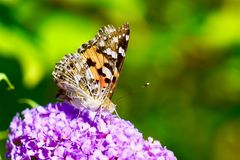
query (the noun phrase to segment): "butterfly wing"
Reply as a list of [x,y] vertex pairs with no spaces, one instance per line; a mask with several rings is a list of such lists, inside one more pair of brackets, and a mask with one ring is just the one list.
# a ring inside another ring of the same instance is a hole
[[97,96],[93,94],[98,94],[98,90],[99,86],[92,73],[89,67],[84,58],[80,54],[76,53],[74,54],[69,54],[65,55],[63,59],[58,63],[56,65],[54,72],[52,73],[55,81],[60,89],[59,92],[58,97],[62,99],[65,99],[69,101],[77,107],[81,105],[83,105],[87,107],[91,107],[93,106],[89,106],[86,102],[94,99],[93,98],[93,97]]
[[[125,58],[125,54],[128,46],[129,36],[130,33],[129,24],[125,24],[123,25],[117,29],[112,26],[113,25],[108,25],[101,28],[95,38],[87,43],[82,45],[79,49],[78,52],[83,55],[87,58],[93,57],[93,63],[96,63],[96,65],[91,69],[96,71],[93,72],[97,72],[96,77],[96,79],[99,79],[100,83],[100,88],[105,91],[103,91],[103,96],[107,96],[110,98],[112,97],[123,63]],[[92,52],[94,54],[91,54],[87,55],[87,51],[93,47],[91,46],[96,46],[96,50]]]
[[[59,97],[63,99],[68,99],[71,103],[73,100],[75,105],[79,103],[84,104],[88,109],[92,105],[100,106],[102,102],[107,98],[111,98],[112,94],[117,82],[119,75],[125,56],[125,52],[127,48],[129,36],[129,24],[125,24],[117,29],[110,25],[102,27],[94,38],[88,42],[84,44],[78,49],[78,53],[66,55],[61,61],[57,64],[53,73],[53,77],[60,89]],[[97,100],[96,103],[98,104],[89,104],[95,101],[93,100]]]

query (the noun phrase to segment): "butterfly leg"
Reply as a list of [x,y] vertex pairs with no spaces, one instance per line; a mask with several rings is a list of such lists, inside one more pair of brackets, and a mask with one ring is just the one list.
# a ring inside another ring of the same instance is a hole
[[81,113],[80,108],[77,115],[77,120],[80,116],[80,111]]
[[120,118],[120,117],[115,107],[114,111],[118,118]]
[[96,112],[96,114],[93,120],[95,122],[97,122],[98,118],[101,118],[102,114],[102,108],[103,110],[102,105]]

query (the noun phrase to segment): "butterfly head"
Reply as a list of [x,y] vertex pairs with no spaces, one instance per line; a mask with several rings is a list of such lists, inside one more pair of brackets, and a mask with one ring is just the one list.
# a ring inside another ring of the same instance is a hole
[[115,112],[116,105],[108,98],[107,98],[103,101],[102,105],[102,109],[103,107],[106,111],[107,110],[112,113],[114,110]]

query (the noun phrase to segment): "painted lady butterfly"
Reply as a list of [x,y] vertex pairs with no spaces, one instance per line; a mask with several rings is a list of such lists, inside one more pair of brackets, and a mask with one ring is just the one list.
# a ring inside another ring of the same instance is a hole
[[65,55],[63,59],[60,62],[56,64],[55,69],[52,74],[56,83],[60,89],[58,96],[60,98],[68,101],[77,108],[83,106],[93,111],[99,110],[99,108],[107,110],[111,112],[115,111],[115,104],[110,100],[113,94],[125,57],[125,53],[127,49],[129,38],[130,31],[129,28],[129,24],[124,24],[120,27],[116,28],[111,25],[109,25],[102,27],[94,38],[81,46],[78,50],[78,53],[70,54]]

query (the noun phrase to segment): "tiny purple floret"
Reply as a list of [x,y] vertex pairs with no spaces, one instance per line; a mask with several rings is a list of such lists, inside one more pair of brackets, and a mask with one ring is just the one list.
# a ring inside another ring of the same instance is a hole
[[21,115],[17,114],[13,119],[10,125],[8,138],[6,146],[7,148],[6,159],[23,160],[49,160],[85,160],[89,159],[94,160],[156,160],[177,160],[173,153],[173,152],[161,146],[160,141],[154,141],[151,137],[144,141],[142,134],[128,121],[121,119],[115,115],[103,111],[99,117],[96,113],[83,108],[77,109],[67,103],[57,103],[53,104],[50,104],[45,107],[39,106],[35,108],[24,110]]

